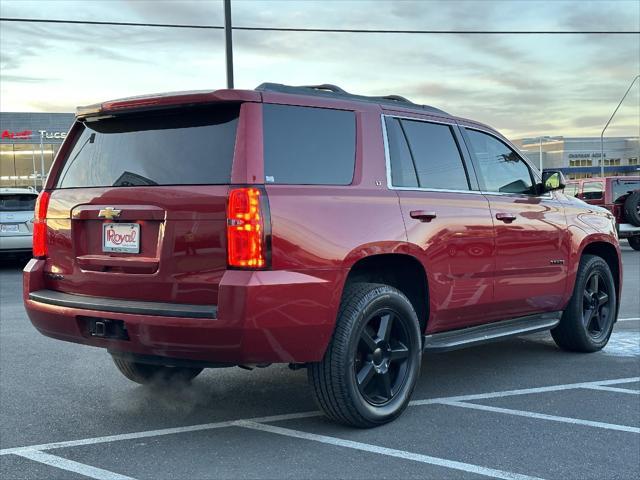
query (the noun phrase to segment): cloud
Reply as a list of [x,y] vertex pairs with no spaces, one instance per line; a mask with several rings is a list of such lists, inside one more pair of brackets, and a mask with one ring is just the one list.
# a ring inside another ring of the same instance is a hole
[[[510,134],[566,134],[573,131],[585,132],[598,126],[597,118],[608,116],[640,66],[640,46],[628,36],[379,35],[234,31],[237,85],[252,87],[265,80],[294,84],[333,82],[357,94],[402,94],[417,102],[428,103],[457,115],[476,118]],[[68,111],[77,104],[154,91],[222,87],[224,76],[224,40],[222,31],[206,30],[68,25],[2,24],[0,43],[2,50],[2,93],[13,108]],[[298,1],[233,2],[234,25],[422,29],[537,29],[632,28],[640,14],[635,2],[605,2],[385,1]],[[65,17],[69,18],[189,24],[222,24],[222,2],[119,0],[70,3],[66,1],[33,3],[2,1],[22,16]],[[633,124],[633,116],[620,116],[621,123]],[[56,103],[47,98],[50,91],[56,91]],[[111,62],[106,70],[101,66],[104,61]]]
[[34,77],[18,75],[10,75],[2,73],[0,76],[0,79],[4,82],[28,83],[42,83],[47,82],[51,80],[50,78]]

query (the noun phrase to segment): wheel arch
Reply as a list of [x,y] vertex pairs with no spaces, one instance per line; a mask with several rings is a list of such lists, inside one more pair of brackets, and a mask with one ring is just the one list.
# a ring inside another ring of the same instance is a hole
[[345,279],[343,290],[350,282],[365,282],[386,284],[398,289],[408,298],[417,314],[420,324],[420,329],[423,334],[426,329],[429,313],[429,292],[427,274],[425,269],[421,262],[413,256],[405,253],[381,253],[363,256],[351,264]]

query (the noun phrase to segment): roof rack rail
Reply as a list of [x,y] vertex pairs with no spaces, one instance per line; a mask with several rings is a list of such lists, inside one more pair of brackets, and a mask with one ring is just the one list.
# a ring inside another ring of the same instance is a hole
[[325,84],[302,86],[291,86],[282,84],[266,82],[259,85],[255,90],[258,91],[266,91],[293,94],[332,97],[342,99],[368,102],[412,108],[428,111],[432,113],[448,114],[442,110],[431,106],[418,104],[412,102],[404,97],[398,95],[376,96],[368,96],[352,94],[335,85],[329,84]]

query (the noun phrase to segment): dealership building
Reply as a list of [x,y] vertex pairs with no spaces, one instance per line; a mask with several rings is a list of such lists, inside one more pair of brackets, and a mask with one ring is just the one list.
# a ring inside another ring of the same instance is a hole
[[[32,113],[0,112],[0,187],[33,187],[39,190],[55,156],[75,117],[72,113]],[[599,137],[560,137],[527,138],[513,141],[531,160],[535,165],[545,168],[560,169],[569,179],[600,176],[600,166],[601,146]],[[604,175],[640,175],[640,146],[638,137],[610,137],[604,139]]]
[[604,152],[604,176],[633,175],[640,175],[640,146],[639,137],[612,137],[604,138],[602,146],[600,137],[561,137],[540,137],[517,140],[514,142],[536,166],[541,166],[546,169],[560,169],[569,179],[597,177],[601,176],[601,167],[600,158]]
[[0,187],[33,187],[40,190],[43,181],[60,146],[72,124],[74,117],[73,113],[26,113],[0,112]]

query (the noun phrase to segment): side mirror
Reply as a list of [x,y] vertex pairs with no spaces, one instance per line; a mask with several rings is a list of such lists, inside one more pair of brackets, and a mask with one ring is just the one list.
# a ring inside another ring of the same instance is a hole
[[566,185],[566,181],[564,176],[562,172],[558,170],[544,170],[542,173],[542,181],[540,191],[544,193],[556,190],[560,190],[564,189]]

